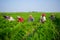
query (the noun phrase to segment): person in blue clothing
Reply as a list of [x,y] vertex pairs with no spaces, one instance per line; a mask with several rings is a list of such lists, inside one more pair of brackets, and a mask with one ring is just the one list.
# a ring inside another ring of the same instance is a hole
[[29,15],[29,19],[28,20],[29,22],[33,22],[34,20],[33,16],[31,15]]

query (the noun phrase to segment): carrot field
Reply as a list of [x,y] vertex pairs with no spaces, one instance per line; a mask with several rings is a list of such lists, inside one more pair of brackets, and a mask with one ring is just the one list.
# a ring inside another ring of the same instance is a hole
[[[39,19],[42,13],[40,12],[12,12],[8,13],[9,12],[5,13],[0,13],[0,40],[60,40],[60,13],[56,13],[58,12],[54,13],[56,17],[54,21],[53,21],[49,18],[52,13],[48,13],[50,12],[46,13],[46,19],[47,19],[45,23],[43,23],[39,22]],[[9,21],[3,18],[3,15],[11,16],[16,20],[14,21],[9,22]],[[17,21],[17,16],[22,16],[24,18],[24,22],[21,23]],[[28,22],[29,15],[32,15],[34,18],[34,22]]]

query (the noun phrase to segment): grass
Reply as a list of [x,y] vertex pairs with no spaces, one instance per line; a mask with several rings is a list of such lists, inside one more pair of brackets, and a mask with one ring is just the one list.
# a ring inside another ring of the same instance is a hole
[[[42,13],[36,12],[28,12],[24,13],[26,12],[22,12],[20,13],[7,13],[3,15],[7,15],[12,16],[16,19],[15,20],[14,22],[10,22],[6,20],[2,17],[1,12],[0,15],[0,40],[59,40],[60,38],[60,18],[59,13],[54,13],[56,14],[55,17],[56,15],[56,20],[55,21],[51,21],[49,18],[51,14],[52,13],[46,13],[46,15],[47,21],[43,24],[39,22],[39,19]],[[17,16],[22,16],[24,18],[24,22],[22,23],[17,22]],[[35,20],[34,22],[28,22],[27,20],[29,17],[29,15],[33,15],[33,16]],[[58,25],[58,23],[59,23],[59,24]]]

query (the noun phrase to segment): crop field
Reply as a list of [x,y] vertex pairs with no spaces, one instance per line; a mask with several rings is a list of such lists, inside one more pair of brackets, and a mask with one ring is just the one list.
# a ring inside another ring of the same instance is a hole
[[[54,13],[56,17],[54,21],[53,21],[49,18],[52,13],[46,13],[46,19],[47,19],[45,23],[43,23],[39,22],[39,19],[42,13],[38,12],[24,12],[16,13],[13,12],[9,13],[0,13],[0,40],[60,40],[60,13]],[[6,15],[11,16],[16,20],[14,21],[12,21],[10,22],[2,17],[2,15]],[[21,23],[17,21],[17,16],[22,16],[24,18],[24,22]],[[29,15],[32,15],[34,18],[34,22],[28,22]]]

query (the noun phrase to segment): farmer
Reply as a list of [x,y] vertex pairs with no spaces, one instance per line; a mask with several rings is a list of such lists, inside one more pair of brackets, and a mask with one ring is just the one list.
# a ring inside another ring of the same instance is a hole
[[29,17],[28,21],[31,22],[29,21],[34,21],[34,19],[32,15],[29,15]]
[[45,16],[47,15],[43,14],[42,15],[40,18],[40,22],[44,23],[46,21],[46,17]]
[[14,19],[11,15],[10,18],[7,19],[10,21],[14,21]]
[[6,19],[9,19],[11,17],[7,16],[4,15],[3,17]]
[[51,14],[50,18],[51,20],[55,20],[55,15],[53,14]]
[[13,17],[9,16],[2,16],[9,21],[14,21]]
[[24,20],[22,17],[18,16],[17,15],[18,19],[18,22],[23,22]]

